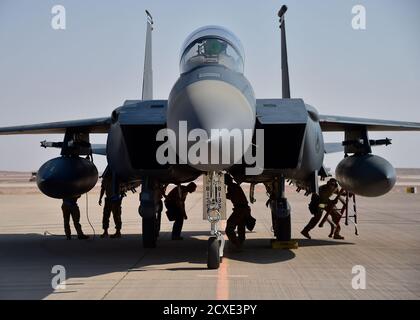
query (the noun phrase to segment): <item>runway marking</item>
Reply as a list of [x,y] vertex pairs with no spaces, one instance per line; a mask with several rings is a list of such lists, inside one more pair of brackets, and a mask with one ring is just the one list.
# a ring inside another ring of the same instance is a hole
[[[228,300],[229,298],[229,287],[228,272],[229,260],[225,257],[223,257],[223,261],[220,265],[217,276],[218,276],[218,278],[216,288],[216,300]],[[226,226],[226,224],[224,220],[222,220],[220,224],[220,229],[224,230]]]
[[[212,275],[197,275],[197,277],[206,278],[219,278],[219,274],[216,274]],[[247,278],[250,276],[248,275],[227,275],[227,278]]]

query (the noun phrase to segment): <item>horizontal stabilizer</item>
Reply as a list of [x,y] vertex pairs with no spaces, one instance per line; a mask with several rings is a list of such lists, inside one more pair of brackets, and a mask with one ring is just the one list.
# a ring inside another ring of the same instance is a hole
[[342,152],[344,152],[344,147],[342,143],[324,143],[324,149],[326,154]]
[[106,144],[91,144],[92,155],[93,154],[94,154],[106,156]]

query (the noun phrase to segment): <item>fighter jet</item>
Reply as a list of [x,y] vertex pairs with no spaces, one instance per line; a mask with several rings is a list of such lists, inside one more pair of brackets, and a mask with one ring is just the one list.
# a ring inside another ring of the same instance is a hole
[[[149,248],[156,246],[160,222],[159,205],[162,195],[162,186],[190,182],[204,175],[207,182],[204,189],[205,203],[204,213],[211,225],[211,235],[208,242],[208,268],[218,268],[223,255],[224,239],[217,226],[221,217],[221,202],[224,173],[229,173],[239,183],[249,183],[251,192],[256,184],[264,184],[268,194],[274,234],[279,241],[291,240],[291,210],[285,194],[285,182],[289,180],[309,194],[318,192],[318,179],[328,175],[323,165],[324,154],[332,152],[343,152],[345,156],[336,168],[336,177],[342,187],[355,194],[370,197],[380,196],[391,190],[396,180],[395,170],[388,161],[371,153],[374,146],[391,144],[389,139],[371,140],[367,133],[371,131],[420,131],[420,123],[393,121],[324,115],[318,113],[317,109],[298,98],[291,98],[289,80],[285,23],[287,7],[283,6],[279,12],[281,36],[282,94],[280,99],[256,99],[251,85],[244,74],[244,49],[239,39],[227,29],[217,26],[205,26],[191,33],[182,46],[180,58],[180,75],[166,100],[153,100],[152,41],[153,18],[146,10],[147,22],[142,100],[127,100],[108,117],[0,128],[0,135],[29,134],[64,134],[63,142],[41,142],[42,147],[53,147],[61,149],[61,155],[41,166],[37,178],[39,189],[49,197],[64,198],[84,194],[93,188],[98,179],[98,171],[88,155],[97,154],[105,155],[115,183],[130,185],[141,183],[140,206],[143,246]],[[323,132],[344,131],[344,140],[332,144],[324,143]],[[107,145],[90,144],[89,135],[98,133],[107,135]]]

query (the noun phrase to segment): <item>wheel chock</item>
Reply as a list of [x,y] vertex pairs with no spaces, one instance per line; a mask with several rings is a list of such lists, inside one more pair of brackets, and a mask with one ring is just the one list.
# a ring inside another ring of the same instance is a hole
[[298,249],[298,240],[283,241],[279,241],[275,239],[271,239],[270,241],[272,250],[273,249]]

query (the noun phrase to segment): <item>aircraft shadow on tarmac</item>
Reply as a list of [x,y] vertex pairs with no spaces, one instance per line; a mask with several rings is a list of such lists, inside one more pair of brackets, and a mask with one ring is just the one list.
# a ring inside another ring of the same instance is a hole
[[[83,278],[104,275],[114,272],[146,272],[150,270],[189,271],[206,270],[207,251],[207,232],[184,232],[185,241],[170,241],[170,232],[162,232],[156,249],[143,249],[140,234],[128,234],[119,239],[101,239],[97,236],[94,240],[86,240],[80,241],[75,238],[71,241],[65,240],[64,236],[45,236],[41,234],[0,234],[0,299],[42,299],[51,294],[63,294],[76,291],[78,287],[84,284]],[[274,250],[270,248],[269,239],[247,239],[242,252],[236,252],[229,249],[228,242],[225,251],[225,257],[229,259],[258,264],[268,264],[286,261],[295,258],[295,253],[290,250]],[[51,281],[55,274],[51,273],[53,265],[62,265],[66,268],[67,284],[67,289],[58,293],[54,292],[51,286]],[[306,246],[343,245],[352,243],[324,240],[299,240],[299,244],[302,248]],[[187,266],[172,266],[179,263]]]

